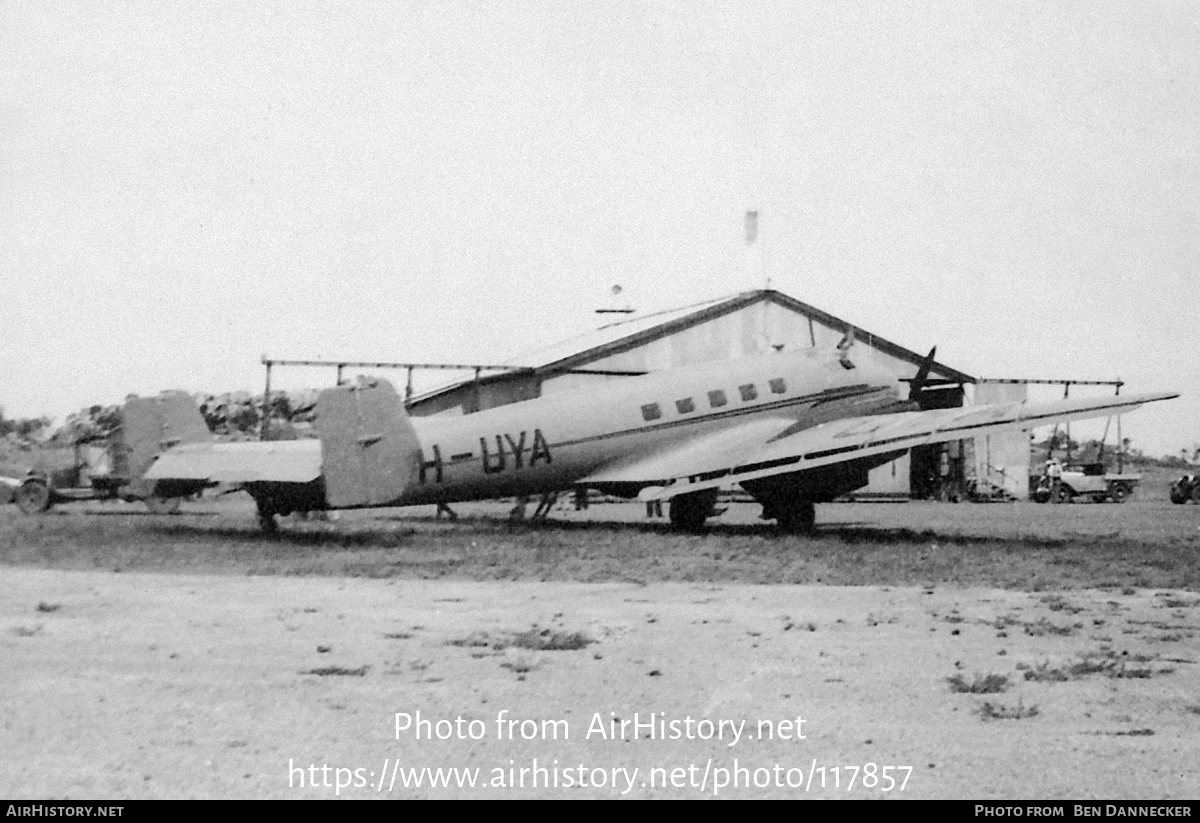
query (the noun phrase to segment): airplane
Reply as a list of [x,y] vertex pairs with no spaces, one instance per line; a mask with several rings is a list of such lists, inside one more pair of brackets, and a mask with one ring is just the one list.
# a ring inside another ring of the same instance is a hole
[[678,529],[697,532],[714,512],[719,488],[737,483],[763,506],[763,519],[774,519],[784,532],[812,532],[816,505],[868,484],[868,472],[916,446],[1131,411],[1145,403],[1179,396],[1167,393],[934,409],[923,407],[936,348],[924,359],[902,398],[902,381],[880,366],[856,361],[847,345],[834,350],[796,349],[627,377],[595,388],[526,400],[463,416],[410,418],[392,384],[380,378],[361,378],[323,391],[317,400],[317,440],[183,444],[161,453],[145,475],[161,497],[184,496],[218,483],[237,484],[255,499],[260,527],[274,532],[277,515],[317,510],[423,505],[590,489],[627,498],[669,501],[669,520]]

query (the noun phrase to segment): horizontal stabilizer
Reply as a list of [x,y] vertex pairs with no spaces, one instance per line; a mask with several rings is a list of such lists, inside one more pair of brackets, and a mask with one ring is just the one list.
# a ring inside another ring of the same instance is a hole
[[319,441],[308,440],[222,443],[201,443],[178,446],[161,455],[144,476],[151,480],[191,480],[215,483],[241,483],[266,482],[309,483],[321,475],[321,454]]

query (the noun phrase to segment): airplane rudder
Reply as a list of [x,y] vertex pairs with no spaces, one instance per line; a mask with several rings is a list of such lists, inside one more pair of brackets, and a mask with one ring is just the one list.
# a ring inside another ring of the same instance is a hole
[[411,421],[395,388],[389,381],[379,378],[359,378],[354,383],[344,384],[322,391],[317,402],[316,426],[321,442],[322,466],[327,502],[334,507],[373,506],[395,501],[418,480],[421,458],[421,448]]

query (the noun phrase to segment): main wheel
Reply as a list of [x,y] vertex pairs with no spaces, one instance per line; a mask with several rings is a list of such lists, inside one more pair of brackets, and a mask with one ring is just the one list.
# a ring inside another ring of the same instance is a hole
[[15,501],[20,511],[25,514],[30,515],[43,512],[51,507],[50,492],[46,483],[40,480],[28,480],[18,489],[15,495]]
[[259,507],[257,514],[258,522],[261,529],[265,534],[275,534],[278,530],[278,524],[275,517],[275,512],[268,508]]
[[1129,488],[1123,484],[1117,484],[1110,491],[1110,498],[1114,503],[1121,504],[1127,500],[1130,492]]
[[810,501],[800,501],[793,503],[781,511],[776,511],[776,520],[781,530],[794,534],[811,534],[815,529],[815,505]]
[[693,532],[699,531],[703,528],[705,520],[712,515],[717,496],[715,488],[714,490],[681,495],[671,499],[669,506],[669,518],[673,527],[679,530]]
[[155,514],[173,514],[179,511],[182,498],[178,497],[164,497],[157,495],[151,495],[144,499],[149,511]]
[[1070,488],[1065,485],[1061,485],[1058,492],[1058,497],[1056,502],[1061,503],[1070,503],[1074,497],[1074,493]]

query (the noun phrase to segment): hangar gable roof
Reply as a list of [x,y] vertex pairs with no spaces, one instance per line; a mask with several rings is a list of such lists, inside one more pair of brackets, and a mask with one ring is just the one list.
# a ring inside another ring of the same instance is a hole
[[[503,364],[528,368],[541,375],[548,375],[576,368],[585,368],[588,364],[641,346],[711,320],[741,310],[758,302],[771,302],[835,329],[852,328],[851,324],[781,292],[769,290],[754,290],[621,320],[572,337],[555,344],[504,360]],[[922,363],[924,356],[854,326],[855,339],[890,356],[917,365]],[[936,362],[932,371],[952,381],[975,382],[975,377]],[[473,381],[463,380],[433,390],[413,398],[416,404]],[[512,374],[500,373],[483,378],[487,382],[509,378]]]

